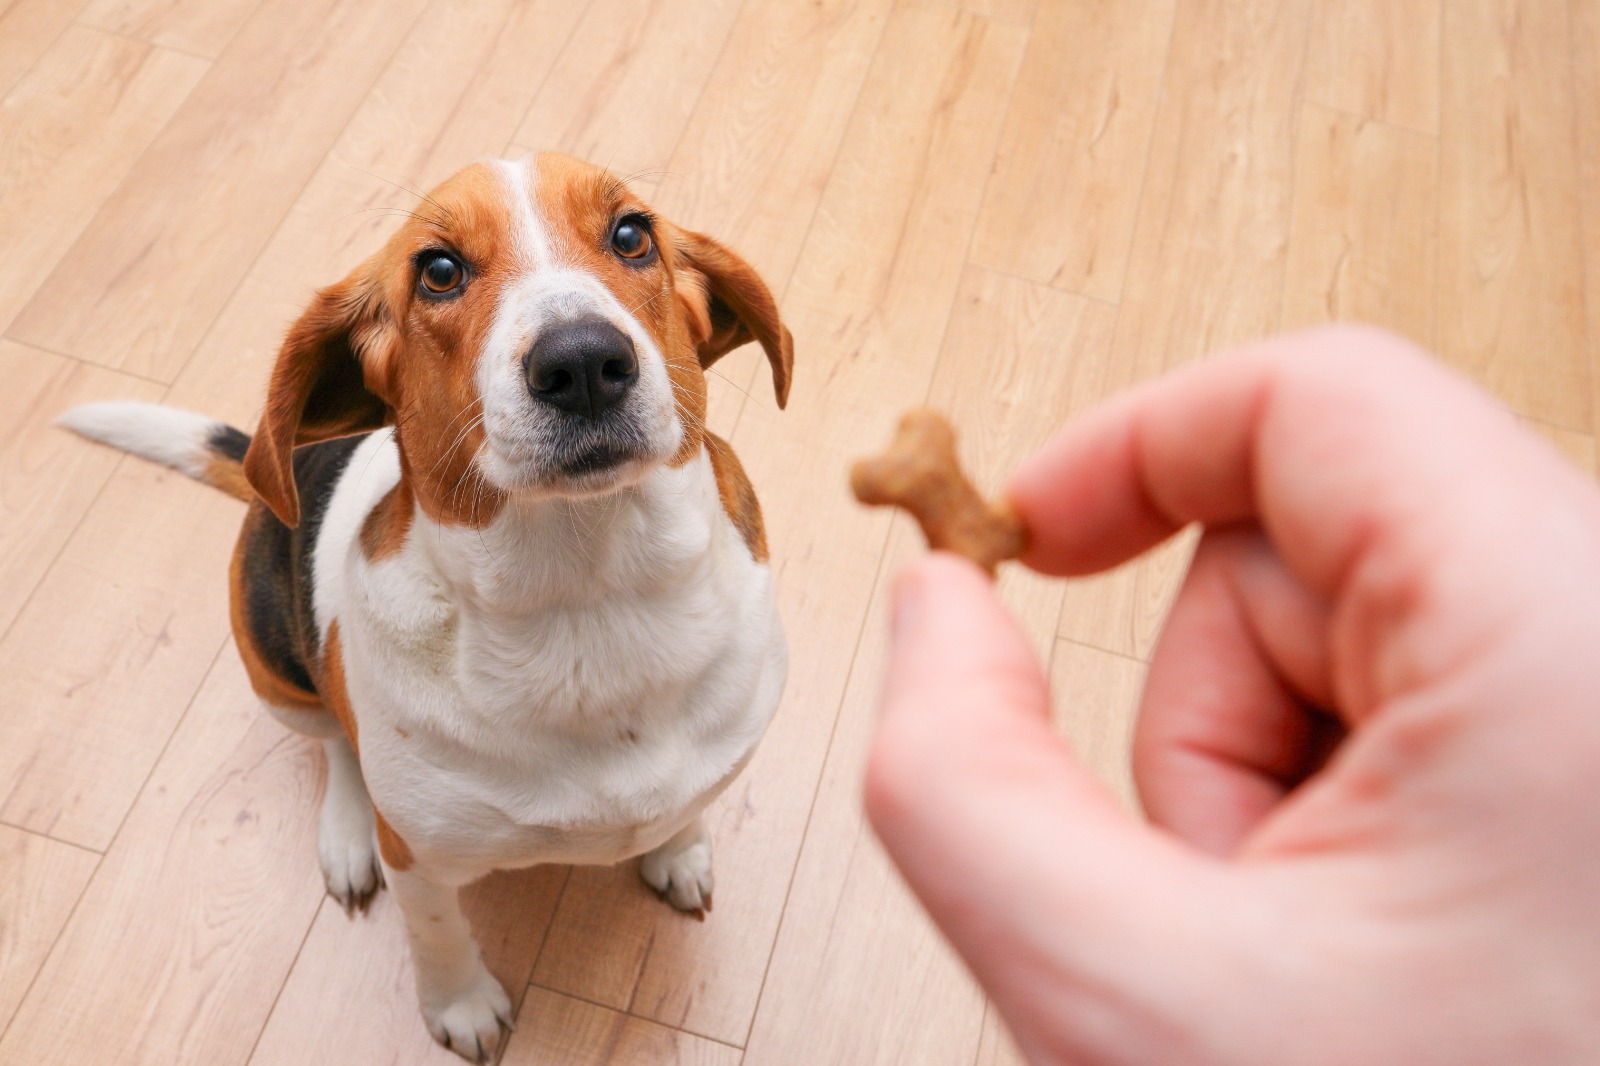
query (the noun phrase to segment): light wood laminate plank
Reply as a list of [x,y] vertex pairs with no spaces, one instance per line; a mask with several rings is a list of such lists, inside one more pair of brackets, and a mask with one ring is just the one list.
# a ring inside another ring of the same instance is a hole
[[1040,11],[1008,117],[971,251],[974,262],[1068,290],[1115,302],[1121,295],[1175,12],[1175,0],[1124,0],[1113,3],[1048,3]]
[[0,824],[0,868],[6,872],[0,879],[0,1031],[5,1029],[36,976],[100,860],[99,854]]
[[1317,0],[1306,61],[1304,98],[1361,117],[1403,126],[1427,133],[1438,133],[1439,124],[1441,0]]
[[185,1063],[243,1066],[324,893],[315,847],[317,812],[324,776],[320,744],[290,734],[259,707],[231,645],[217,658],[192,707],[143,789],[0,1048],[0,1062]]
[[1467,0],[1446,4],[1441,129],[1438,334],[1441,353],[1503,397],[1513,410],[1543,422],[1580,432],[1592,432],[1592,377],[1589,365],[1583,291],[1583,252],[1571,53],[1566,46],[1571,30],[1565,5],[1533,0]]
[[961,261],[1026,33],[1019,26],[910,3],[893,14],[784,304],[801,356],[788,413],[742,420],[733,440],[765,509],[781,610],[792,639],[789,684],[777,719],[750,767],[709,815],[719,863],[715,913],[703,925],[676,915],[640,889],[633,868],[576,870],[536,972],[535,983],[731,1043],[741,1043],[748,1026],[888,527],[888,516],[863,512],[846,500],[843,474],[849,458],[881,444],[901,402],[925,394],[961,270]]
[[[800,1045],[813,1047],[819,1062],[969,1064],[977,1051],[984,1013],[983,999],[902,885],[866,825],[860,809],[860,783],[876,719],[885,652],[881,629],[892,579],[901,564],[924,551],[922,539],[907,520],[898,518],[853,665],[746,1059],[748,1064],[781,1063]],[[1107,381],[1115,312],[1102,304],[975,268],[967,270],[927,403],[948,413],[959,430],[962,456],[976,483],[993,489],[1065,419],[1102,397]],[[998,588],[1031,640],[1043,669],[1053,651],[1063,586],[1013,566],[1001,574]],[[852,1009],[868,987],[882,1008],[866,1014]]]
[[11,337],[100,364],[168,382],[174,377],[386,64],[422,5],[422,0],[397,0],[377,6],[360,0],[337,0],[325,9],[291,0],[264,0],[53,271],[10,329]]
[[202,60],[157,49],[95,30],[73,25],[64,32],[0,103],[0,143],[7,147],[0,159],[0,254],[30,266],[0,290],[0,330],[48,283],[49,273],[90,223],[98,207],[113,191],[204,75],[208,65]]
[[1437,140],[1413,131],[1357,118],[1314,103],[1302,107],[1296,155],[1294,198],[1284,293],[1283,328],[1294,329],[1336,321],[1362,321],[1387,327],[1430,349],[1435,345]]

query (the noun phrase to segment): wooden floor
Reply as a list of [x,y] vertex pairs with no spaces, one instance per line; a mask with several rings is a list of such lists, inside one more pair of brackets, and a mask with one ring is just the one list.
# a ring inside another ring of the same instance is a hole
[[[278,337],[314,287],[336,279],[382,239],[414,190],[479,157],[555,147],[613,165],[670,218],[724,237],[766,273],[797,341],[796,389],[780,415],[753,352],[732,356],[714,385],[713,421],[744,457],[767,511],[794,666],[781,713],[756,761],[711,814],[718,852],[717,910],[705,925],[669,911],[623,869],[544,869],[494,877],[468,894],[492,966],[522,1003],[507,1063],[998,1064],[1014,1061],[996,1017],[901,889],[861,817],[857,792],[881,665],[884,583],[918,541],[904,525],[846,500],[847,461],[884,440],[899,408],[927,399],[954,412],[974,466],[991,485],[1063,420],[1116,388],[1233,343],[1333,318],[1376,320],[1437,349],[1593,470],[1600,347],[1600,0],[122,0],[0,0],[0,250],[13,268],[0,294],[0,1063],[445,1064],[416,1015],[398,917],[386,897],[354,923],[323,895],[313,847],[322,755],[256,710],[227,630],[223,573],[242,505],[172,474],[79,441],[47,424],[66,405],[95,398],[163,399],[253,426]],[[1124,795],[1129,714],[1188,540],[1110,577],[1063,585],[1009,573],[1002,582],[1055,680],[1061,725]]]

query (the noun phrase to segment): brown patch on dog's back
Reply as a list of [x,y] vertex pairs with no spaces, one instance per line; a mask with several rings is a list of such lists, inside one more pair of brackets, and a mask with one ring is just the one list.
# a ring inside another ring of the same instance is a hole
[[706,449],[712,465],[722,506],[749,549],[754,559],[759,562],[766,562],[769,557],[762,515],[753,487],[736,455],[725,441],[708,431],[704,435]]
[[364,556],[370,561],[376,562],[396,554],[404,545],[410,530],[414,512],[413,497],[407,480],[401,479],[371,510],[364,521],[360,533],[360,541]]
[[338,721],[352,747],[359,756],[358,727],[349,699],[343,661],[343,652],[338,619],[330,623],[319,671],[318,685],[323,697],[323,703]]

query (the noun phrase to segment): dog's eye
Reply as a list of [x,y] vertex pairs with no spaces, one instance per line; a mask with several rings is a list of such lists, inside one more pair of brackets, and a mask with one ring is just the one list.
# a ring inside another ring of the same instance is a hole
[[430,293],[442,295],[458,289],[464,279],[464,270],[459,260],[449,255],[440,253],[429,256],[423,263],[420,276],[421,286]]
[[651,236],[647,225],[643,219],[637,216],[628,216],[619,221],[612,234],[611,243],[613,248],[619,256],[628,259],[641,259],[649,255],[653,247]]

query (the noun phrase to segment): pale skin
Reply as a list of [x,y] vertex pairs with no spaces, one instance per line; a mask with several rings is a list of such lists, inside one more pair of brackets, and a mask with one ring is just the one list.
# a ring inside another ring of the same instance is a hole
[[1148,823],[1124,812],[1058,737],[1040,664],[981,570],[938,552],[907,568],[897,587],[890,668],[865,791],[868,815],[909,883],[988,992],[1031,1063],[1107,1064],[1538,1064],[1600,1062],[1600,490],[1478,391],[1404,343],[1368,330],[1340,329],[1292,336],[1194,366],[1115,399],[1067,427],[1016,472],[1008,493],[1033,536],[1024,563],[1047,574],[1089,574],[1136,556],[1191,521],[1203,524],[1202,542],[1152,658],[1136,730],[1133,771]]

